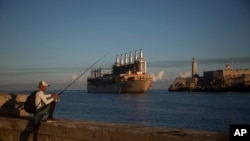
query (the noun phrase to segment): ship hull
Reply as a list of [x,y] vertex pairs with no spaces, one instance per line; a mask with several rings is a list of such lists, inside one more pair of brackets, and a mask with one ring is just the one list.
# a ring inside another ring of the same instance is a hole
[[113,84],[109,84],[105,83],[96,85],[92,84],[88,84],[87,87],[88,92],[91,93],[145,93],[147,92],[149,87],[151,87],[152,83],[152,81],[150,80],[131,80],[129,81],[123,81],[117,82]]

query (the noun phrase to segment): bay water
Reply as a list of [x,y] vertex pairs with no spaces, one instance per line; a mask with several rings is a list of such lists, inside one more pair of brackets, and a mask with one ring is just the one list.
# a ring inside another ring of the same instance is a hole
[[55,114],[55,118],[61,118],[103,122],[117,123],[158,127],[201,130],[228,133],[230,124],[250,124],[250,93],[223,93],[191,92],[169,92],[166,90],[149,90],[147,94],[106,94],[108,93],[94,94],[88,93],[84,90],[74,90],[70,91],[65,91],[61,96],[60,100],[57,104]]

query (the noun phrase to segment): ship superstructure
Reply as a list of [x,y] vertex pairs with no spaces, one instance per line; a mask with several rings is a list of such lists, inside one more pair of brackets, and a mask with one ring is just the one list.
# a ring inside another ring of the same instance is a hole
[[125,53],[124,58],[122,54],[117,56],[114,64],[112,68],[104,68],[92,69],[91,74],[87,81],[87,88],[88,92],[93,93],[146,93],[149,87],[151,87],[152,83],[152,77],[147,74],[146,71],[146,61],[143,55],[142,49],[140,49],[139,54],[135,50],[134,57],[131,51],[129,54]]

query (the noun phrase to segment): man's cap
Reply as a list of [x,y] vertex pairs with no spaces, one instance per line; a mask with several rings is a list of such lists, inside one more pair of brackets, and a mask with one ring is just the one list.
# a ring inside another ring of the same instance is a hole
[[51,86],[46,82],[44,81],[40,81],[39,86],[47,86],[45,87]]

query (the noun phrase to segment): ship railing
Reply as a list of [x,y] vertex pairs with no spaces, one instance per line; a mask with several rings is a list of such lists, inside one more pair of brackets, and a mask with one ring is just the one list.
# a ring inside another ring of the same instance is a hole
[[135,77],[135,80],[151,80],[152,78],[148,76],[139,76]]
[[90,78],[104,77],[103,76],[105,75],[112,74],[112,69],[110,68],[99,68],[97,69],[92,69]]

